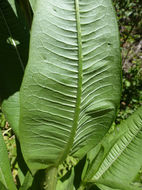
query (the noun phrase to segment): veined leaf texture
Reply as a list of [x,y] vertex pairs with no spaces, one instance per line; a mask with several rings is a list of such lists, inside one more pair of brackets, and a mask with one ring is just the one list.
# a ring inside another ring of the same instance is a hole
[[22,150],[26,161],[33,173],[37,170],[47,168],[51,166],[57,167],[69,153],[80,160],[88,151],[99,143],[110,127],[116,114],[117,107],[120,101],[121,87],[121,63],[119,44],[119,37],[117,24],[114,11],[111,0],[39,0],[34,7],[34,17],[31,34],[29,59],[20,92],[20,138]]

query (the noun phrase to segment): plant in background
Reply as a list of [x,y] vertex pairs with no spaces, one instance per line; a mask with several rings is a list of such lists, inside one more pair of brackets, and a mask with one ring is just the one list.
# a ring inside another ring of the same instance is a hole
[[28,57],[29,43],[29,37],[30,29],[28,26],[28,20],[24,17],[19,4],[17,0],[5,0],[1,0],[0,3],[0,56],[0,61],[1,59],[0,68],[0,101],[1,101],[14,93],[14,92],[19,90],[24,71],[24,69],[26,65]]
[[123,86],[121,100],[120,109],[116,118],[116,122],[117,124],[121,122],[121,120],[128,118],[128,116],[132,114],[138,107],[142,105],[142,90],[141,86],[142,82],[142,41],[142,35],[141,31],[142,25],[142,4],[140,0],[113,0],[115,7],[117,15],[118,23],[120,32],[122,59],[122,68],[123,82]]
[[[29,57],[20,91],[11,96],[2,103],[2,109],[8,121],[16,136],[17,150],[18,174],[19,184],[15,185],[12,178],[5,145],[1,136],[0,141],[1,148],[0,151],[0,186],[2,190],[40,190],[77,190],[94,189],[111,190],[115,189],[120,190],[137,190],[141,189],[139,174],[142,165],[141,156],[142,151],[141,146],[142,135],[141,131],[142,127],[142,108],[139,108],[132,116],[111,132],[109,130],[116,116],[121,94],[121,64],[118,29],[114,11],[111,0],[101,0],[97,1],[89,0],[73,0],[69,2],[68,0],[55,0],[53,1],[44,0],[30,1],[34,13],[30,40]],[[19,59],[20,54],[13,35],[9,32],[16,54]],[[25,15],[29,15],[24,7],[28,7],[28,13],[30,9],[28,4],[22,5]],[[6,26],[6,18],[4,13],[5,9],[1,9],[2,17]],[[15,11],[15,4],[7,1],[11,7]],[[32,17],[26,16],[26,20]]]

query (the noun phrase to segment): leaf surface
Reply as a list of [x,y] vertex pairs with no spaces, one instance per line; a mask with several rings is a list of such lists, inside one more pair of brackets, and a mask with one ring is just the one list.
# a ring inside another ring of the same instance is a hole
[[27,190],[31,187],[33,182],[33,178],[30,172],[26,172],[28,173],[26,175],[23,183],[19,190]]
[[7,189],[0,181],[0,190],[7,190]]
[[20,93],[20,137],[23,154],[28,165],[33,172],[39,169],[43,169],[52,166],[58,166],[66,157],[69,153],[80,159],[93,147],[99,142],[108,130],[115,116],[120,99],[121,87],[121,75],[120,56],[118,30],[114,11],[110,0],[101,0],[97,1],[91,0],[74,0],[56,0],[52,1],[46,0],[41,0],[36,2],[36,7],[31,34],[30,51],[28,66],[27,66]]
[[95,183],[110,187],[111,188],[124,190],[133,189],[131,190],[137,189],[141,189],[141,184],[137,183],[137,175],[139,172],[142,166],[142,148],[141,144],[142,140],[142,107],[140,107],[136,112],[120,125],[120,127],[116,129],[112,135],[113,135],[114,139],[116,139],[115,143],[114,143],[101,164],[98,170],[92,179]]
[[[14,183],[11,171],[9,162],[8,155],[6,148],[6,146],[4,142],[3,135],[2,137],[2,132],[0,129],[0,182],[9,190],[16,190],[16,187]],[[2,188],[4,189],[3,185]]]
[[121,190],[119,189],[115,189],[117,188],[113,189],[113,188],[102,185],[99,184],[98,187],[102,190]]

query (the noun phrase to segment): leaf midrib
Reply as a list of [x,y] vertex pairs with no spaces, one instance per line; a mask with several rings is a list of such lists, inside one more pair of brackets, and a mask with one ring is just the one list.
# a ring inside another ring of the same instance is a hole
[[73,123],[70,136],[67,144],[63,153],[59,158],[57,162],[57,165],[59,165],[66,157],[70,151],[71,146],[72,147],[74,140],[74,136],[75,138],[76,131],[78,124],[79,117],[80,111],[81,98],[82,90],[82,65],[83,61],[82,50],[82,43],[81,32],[80,15],[79,4],[79,0],[74,0],[75,7],[76,19],[77,38],[78,48],[78,81],[77,96],[75,110],[74,116]]

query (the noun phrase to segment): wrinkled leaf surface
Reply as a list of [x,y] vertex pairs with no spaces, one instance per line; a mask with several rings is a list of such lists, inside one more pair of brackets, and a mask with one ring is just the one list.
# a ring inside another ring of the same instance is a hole
[[116,20],[112,4],[110,0],[69,0],[39,0],[36,4],[36,9],[34,13],[34,17],[31,35],[29,61],[25,73],[20,93],[20,137],[22,150],[26,161],[31,170],[34,172],[39,169],[46,168],[50,166],[58,166],[66,157],[69,153],[80,159],[93,147],[99,142],[108,130],[115,116],[117,107],[120,99],[121,85],[121,70],[120,61],[119,38]]
[[141,185],[137,180],[137,176],[141,169],[142,165],[142,148],[141,144],[142,142],[142,108],[139,108],[134,114],[121,124],[119,128],[116,129],[112,135],[117,139],[116,141],[107,154],[98,170],[92,179],[95,183],[102,184],[109,187],[113,189],[130,190],[141,189]]

